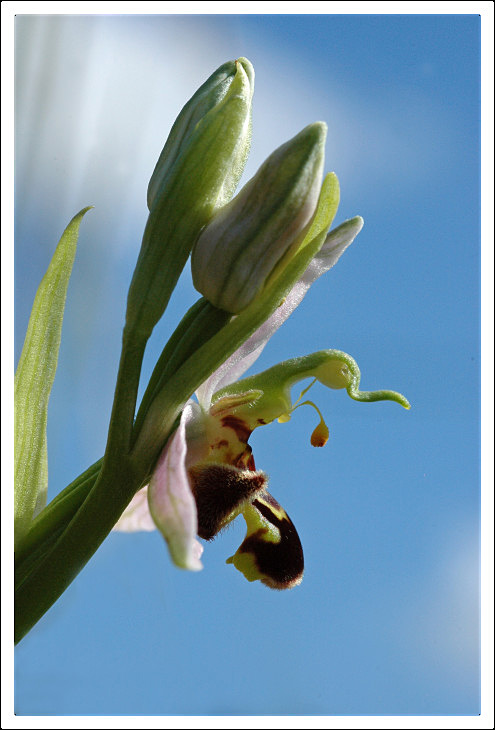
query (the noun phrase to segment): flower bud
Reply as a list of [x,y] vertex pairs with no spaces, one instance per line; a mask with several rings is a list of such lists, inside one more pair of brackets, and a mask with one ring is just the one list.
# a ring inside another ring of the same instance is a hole
[[251,111],[254,74],[251,64],[244,58],[230,64],[224,64],[200,89],[182,111],[173,129],[152,176],[148,192],[149,215],[138,260],[129,291],[126,322],[128,333],[146,339],[163,313],[195,241],[216,210],[230,199],[241,176],[250,145]]
[[[229,61],[218,68],[196,92],[186,104],[175,121],[156,165],[148,186],[147,201],[149,210],[151,210],[158,196],[160,190],[164,185],[167,177],[181,153],[185,150],[197,126],[210,111],[220,104],[228,92],[237,71],[236,61]],[[254,71],[248,59],[240,58],[238,62],[246,73],[251,87],[251,95],[254,82]]]
[[315,211],[320,190],[323,167],[326,125],[320,121],[308,126],[292,139],[280,147],[265,161],[256,174],[244,187],[233,200],[222,208],[201,234],[193,250],[191,263],[194,286],[215,306],[232,313],[239,313],[251,303],[277,268],[291,256]]

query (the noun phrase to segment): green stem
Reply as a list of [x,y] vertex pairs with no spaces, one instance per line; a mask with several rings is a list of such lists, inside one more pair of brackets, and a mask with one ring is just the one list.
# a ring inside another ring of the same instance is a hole
[[156,396],[164,387],[167,382],[196,350],[215,335],[231,319],[231,314],[217,308],[205,299],[201,297],[188,311],[184,316],[166,345],[156,364],[140,405],[134,425],[132,436],[133,444],[138,436],[149,409]]
[[99,474],[103,460],[100,459],[57,495],[37,517],[33,522],[28,532],[15,551],[15,585],[16,589],[33,569],[35,565],[41,561],[52,547],[93,487]]
[[117,380],[106,448],[104,459],[104,463],[123,454],[128,454],[130,450],[131,440],[142,362],[146,345],[146,339],[134,340],[132,336],[127,333],[128,329],[124,328],[122,351]]
[[67,527],[62,533],[47,556],[28,576],[21,584],[16,592],[16,615],[15,638],[17,644],[23,637],[60,596],[91,557],[113,527],[123,511],[140,485],[139,476],[135,473],[129,458],[121,457],[104,464],[95,485]]

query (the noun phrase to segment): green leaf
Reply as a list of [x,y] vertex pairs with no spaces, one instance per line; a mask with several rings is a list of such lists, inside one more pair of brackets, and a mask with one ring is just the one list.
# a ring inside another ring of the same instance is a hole
[[14,501],[15,513],[15,543],[19,541],[27,531],[33,518],[45,506],[48,480],[46,430],[48,401],[56,372],[67,289],[75,256],[80,223],[90,206],[80,211],[71,221],[65,230],[56,249],[47,271],[36,293],[23,348],[15,377],[15,493]]

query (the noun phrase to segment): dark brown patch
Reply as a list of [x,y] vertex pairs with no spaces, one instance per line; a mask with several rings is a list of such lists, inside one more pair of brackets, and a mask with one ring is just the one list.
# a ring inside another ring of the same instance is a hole
[[244,502],[265,488],[267,483],[266,475],[262,472],[243,470],[227,465],[219,464],[205,464],[192,467],[189,472],[192,491],[196,502],[198,515],[198,535],[205,539],[212,539],[224,525],[226,520],[232,512]]
[[251,454],[247,462],[246,466],[249,470],[253,471],[257,470],[256,469],[254,458],[252,454]]
[[[237,552],[248,552],[253,555],[258,569],[263,576],[261,580],[264,584],[271,588],[280,590],[290,588],[298,584],[302,578],[304,570],[304,559],[302,546],[296,530],[291,520],[275,499],[268,492],[263,492],[260,499],[254,499],[252,505],[264,517],[280,531],[281,538],[279,543],[274,543],[266,540],[266,529],[261,528],[246,538]],[[270,507],[280,510],[285,514],[282,520]]]
[[255,471],[256,469],[252,453],[252,449],[247,443],[244,451],[240,454],[233,460],[232,465],[239,469],[247,469],[251,471]]
[[239,440],[246,444],[252,431],[245,422],[241,419],[235,416],[231,415],[227,415],[222,418],[221,421],[222,426],[233,429],[235,432]]

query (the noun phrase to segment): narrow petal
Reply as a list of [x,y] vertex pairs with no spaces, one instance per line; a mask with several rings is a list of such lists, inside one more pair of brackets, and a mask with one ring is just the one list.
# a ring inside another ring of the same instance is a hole
[[280,590],[294,587],[302,581],[304,569],[304,560],[302,546],[295,527],[286,512],[268,492],[264,492],[247,505],[243,512],[247,527],[246,537],[234,556],[230,557],[226,562],[233,564],[250,582],[259,580],[270,588]]
[[151,516],[148,505],[148,485],[137,492],[113,529],[113,530],[124,532],[147,531],[152,531],[156,529],[156,525]]
[[160,457],[150,482],[148,493],[149,508],[154,521],[167,543],[173,561],[178,567],[195,571],[203,568],[199,558],[203,549],[196,539],[197,531],[197,515],[196,504],[190,488],[186,467],[187,446],[186,441],[186,428],[188,423],[195,418],[196,412],[192,405],[186,405],[182,414],[180,423],[174,435],[167,444]]
[[277,309],[252,336],[218,368],[202,385],[197,392],[198,399],[204,408],[208,408],[212,397],[216,391],[237,380],[255,362],[271,337],[286,320],[300,303],[314,281],[331,268],[338,260],[347,247],[351,244],[363,226],[363,219],[358,216],[345,222],[329,233],[324,244],[317,255],[312,260],[301,279],[295,284],[290,293]]

